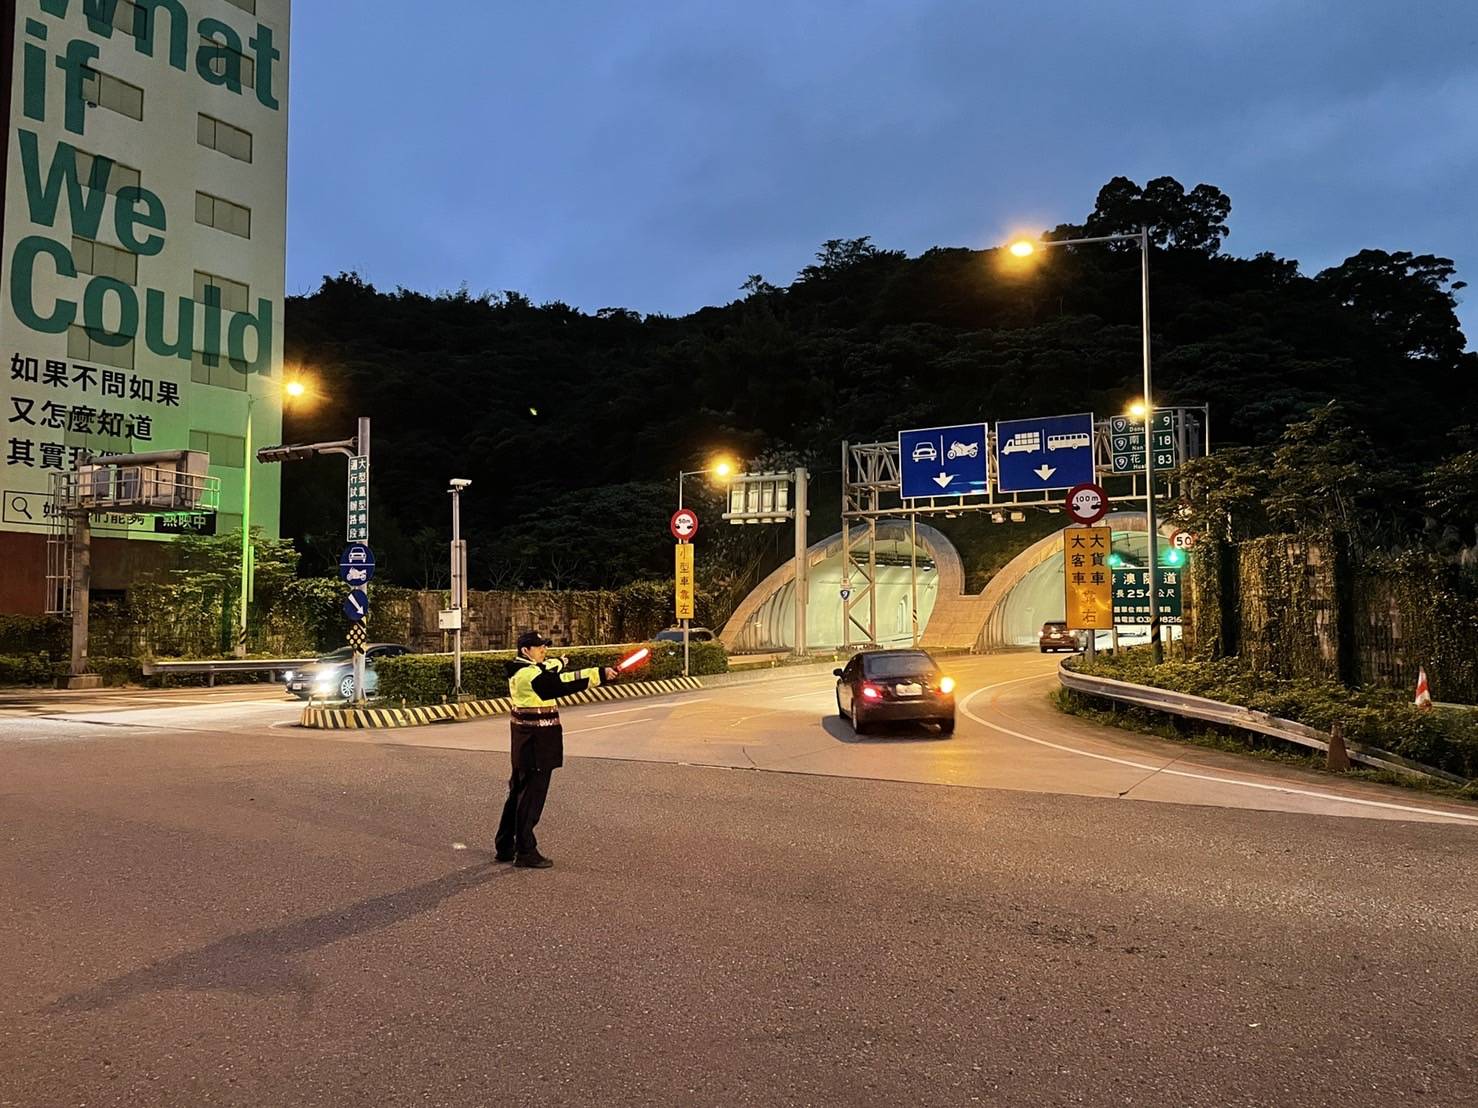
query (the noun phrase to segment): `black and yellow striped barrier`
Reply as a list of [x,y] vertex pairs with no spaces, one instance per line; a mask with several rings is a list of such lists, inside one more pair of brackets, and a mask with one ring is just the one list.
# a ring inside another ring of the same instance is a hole
[[[507,714],[512,704],[508,697],[417,707],[331,707],[310,705],[304,709],[300,722],[303,727],[319,729],[382,729],[417,726],[489,717]],[[561,699],[561,705],[583,704],[660,695],[702,689],[701,679],[694,677],[668,679],[601,686]]]

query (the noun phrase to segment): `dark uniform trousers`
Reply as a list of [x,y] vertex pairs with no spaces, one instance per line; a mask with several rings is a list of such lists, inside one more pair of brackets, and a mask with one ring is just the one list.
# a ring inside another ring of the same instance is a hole
[[500,853],[528,854],[538,849],[535,828],[543,811],[553,769],[527,769],[513,768],[508,792],[495,840],[495,849]]

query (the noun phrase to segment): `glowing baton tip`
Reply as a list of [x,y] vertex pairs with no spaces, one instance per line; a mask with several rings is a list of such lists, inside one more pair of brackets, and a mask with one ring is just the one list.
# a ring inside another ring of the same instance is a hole
[[624,672],[644,662],[650,656],[650,649],[643,647],[620,661],[617,666],[618,671]]

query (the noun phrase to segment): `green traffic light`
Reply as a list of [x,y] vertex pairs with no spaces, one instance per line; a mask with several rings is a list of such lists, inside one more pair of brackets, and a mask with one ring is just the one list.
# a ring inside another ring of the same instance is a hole
[[1122,556],[1118,552],[1109,553],[1108,560],[1108,565],[1112,568],[1120,568],[1124,565]]

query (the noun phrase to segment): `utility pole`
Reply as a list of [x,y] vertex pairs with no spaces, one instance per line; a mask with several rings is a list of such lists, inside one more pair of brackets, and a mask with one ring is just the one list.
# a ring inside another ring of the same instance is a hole
[[465,542],[461,539],[460,526],[460,492],[471,485],[470,479],[452,478],[450,482],[449,492],[452,499],[451,585],[451,607],[456,613],[453,630],[454,644],[454,698],[460,698],[462,691],[462,643],[464,611],[467,605],[467,563]]
[[808,472],[803,466],[795,470],[795,492],[793,503],[795,526],[795,587],[794,596],[795,620],[794,653],[797,657],[805,657],[807,650],[808,568],[807,563],[808,537],[807,514]]
[[90,512],[84,506],[73,512],[72,561],[72,640],[68,688],[92,688],[101,685],[101,678],[88,675],[89,594],[91,580],[90,557]]

